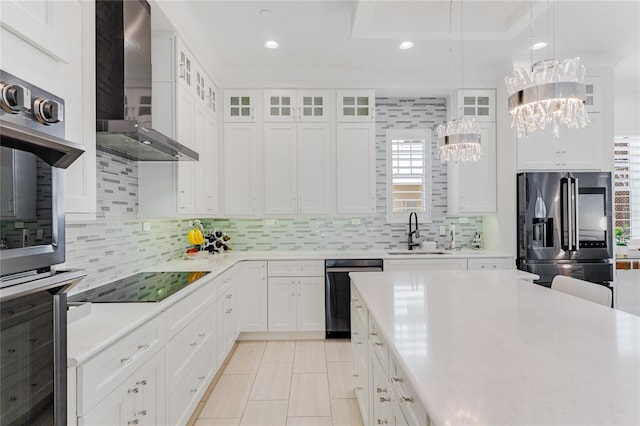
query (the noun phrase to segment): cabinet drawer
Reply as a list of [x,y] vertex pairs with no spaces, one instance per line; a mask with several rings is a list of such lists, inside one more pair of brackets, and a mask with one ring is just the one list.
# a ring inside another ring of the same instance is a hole
[[82,391],[77,407],[79,414],[86,413],[127,378],[132,373],[152,357],[164,344],[164,321],[162,316],[158,316],[135,330],[110,346],[85,363],[78,366],[78,382]]
[[167,328],[167,339],[171,338],[193,320],[203,308],[210,307],[213,299],[209,297],[214,295],[213,279],[202,287],[193,293],[174,304],[165,311]]
[[324,262],[320,260],[316,261],[268,261],[268,277],[287,276],[315,276],[324,277]]
[[374,353],[378,359],[385,374],[388,372],[389,359],[389,355],[388,344],[382,336],[375,322],[372,318],[369,318],[369,341]]
[[395,359],[391,359],[390,380],[392,384],[393,390],[397,396],[400,407],[408,423],[412,425],[428,425],[428,418],[426,410],[420,401],[413,387],[407,378],[407,376]]
[[474,259],[470,258],[468,261],[468,270],[484,270],[507,269],[513,269],[514,263],[508,258],[494,258]]
[[[214,313],[212,308],[205,308],[191,323],[169,341],[167,345],[167,364],[170,368],[167,375],[167,385],[171,390],[190,368],[194,360],[201,352],[209,350],[212,345],[213,339],[213,315]],[[212,296],[209,303],[211,306],[214,300]]]
[[193,411],[207,387],[213,375],[212,355],[210,351],[203,351],[196,359],[192,369],[188,371],[181,381],[172,389],[168,387],[169,397],[169,405],[168,424],[173,425],[181,425],[186,424]]
[[233,284],[234,273],[234,269],[226,271],[222,274],[216,278],[214,284],[216,288],[216,297],[219,297],[228,293]]

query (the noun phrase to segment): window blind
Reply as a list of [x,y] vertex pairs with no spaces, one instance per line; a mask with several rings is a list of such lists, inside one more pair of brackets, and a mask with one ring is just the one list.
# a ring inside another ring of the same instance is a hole
[[638,137],[615,137],[614,148],[615,169],[614,176],[614,203],[615,217],[614,226],[619,227],[629,226],[630,235],[635,238],[640,238],[640,136]]

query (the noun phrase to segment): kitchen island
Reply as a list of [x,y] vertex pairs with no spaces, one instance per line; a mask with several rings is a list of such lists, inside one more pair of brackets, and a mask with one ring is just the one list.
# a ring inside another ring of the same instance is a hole
[[[377,367],[388,372],[388,386],[369,383],[369,395],[359,394],[360,404],[365,419],[386,421],[375,410],[384,411],[379,401],[406,401],[415,395],[416,401],[411,401],[413,413],[425,409],[431,425],[476,424],[493,425],[534,424],[538,425],[567,424],[640,425],[640,318],[543,287],[519,280],[515,270],[492,271],[452,271],[351,273],[357,306],[368,312],[369,367],[374,370],[370,377],[375,381]],[[397,371],[403,371],[406,387],[415,393],[408,397],[393,382],[402,380]],[[387,388],[400,390],[384,398]],[[394,409],[382,415],[393,415]],[[389,353],[381,352],[387,346]]]

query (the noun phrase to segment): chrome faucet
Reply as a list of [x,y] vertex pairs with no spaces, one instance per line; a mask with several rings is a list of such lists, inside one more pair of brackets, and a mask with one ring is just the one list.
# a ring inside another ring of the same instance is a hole
[[[411,212],[409,216],[409,222],[408,245],[408,250],[413,250],[413,248],[418,246],[421,244],[417,242],[413,239],[420,238],[420,233],[418,227],[418,218],[416,212]],[[412,218],[415,218],[415,229],[412,228]]]

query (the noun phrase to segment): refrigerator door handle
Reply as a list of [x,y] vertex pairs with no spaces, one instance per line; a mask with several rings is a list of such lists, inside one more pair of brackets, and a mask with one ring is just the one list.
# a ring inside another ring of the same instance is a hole
[[569,178],[562,178],[560,192],[561,199],[560,212],[561,217],[560,224],[561,230],[560,228],[561,249],[566,251],[570,249],[570,244],[572,239],[570,218],[571,216],[569,194]]
[[578,209],[578,180],[575,178],[571,178],[571,198],[572,216],[571,221],[572,227],[571,234],[572,238],[571,243],[571,250],[577,251],[579,247],[579,235],[578,216],[579,218]]

